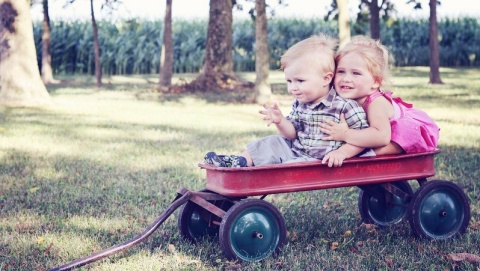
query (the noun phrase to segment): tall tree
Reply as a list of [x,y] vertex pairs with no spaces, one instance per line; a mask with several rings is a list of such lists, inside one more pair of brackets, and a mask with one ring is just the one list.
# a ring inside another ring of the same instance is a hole
[[361,1],[367,5],[368,5],[370,12],[370,34],[372,39],[380,40],[380,8],[378,5],[378,0],[374,0],[366,1],[368,0],[363,0]]
[[90,0],[91,15],[91,19],[93,31],[93,37],[94,53],[95,71],[96,83],[97,87],[101,87],[102,85],[102,71],[101,67],[100,48],[98,34],[98,28],[95,17],[94,13],[93,0]]
[[[359,11],[357,17],[357,22],[360,22],[368,20],[370,24],[370,34],[372,38],[376,39],[380,39],[380,18],[382,13],[382,19],[385,20],[389,18],[391,12],[396,10],[392,0],[361,0],[359,6]],[[344,12],[340,12],[340,8],[344,8],[345,10],[345,14],[349,14],[346,10],[347,0],[332,0],[331,7],[324,19],[327,20],[336,13],[335,12],[338,8],[338,18],[340,24],[340,15]],[[344,44],[340,36],[340,47]]]
[[42,58],[41,73],[42,79],[45,84],[56,83],[58,81],[53,79],[53,72],[51,64],[51,52],[50,48],[51,40],[51,30],[49,14],[49,4],[48,0],[43,0],[42,3],[43,7],[43,11],[42,32]]
[[348,0],[336,0],[336,3],[338,7],[338,14],[339,36],[339,44],[340,48],[350,41],[351,37],[350,23],[348,11]]
[[439,72],[440,64],[439,48],[438,33],[438,25],[437,18],[436,14],[437,0],[429,0],[430,11],[429,24],[430,32],[429,36],[430,36],[429,46],[430,66],[430,79],[429,83],[434,84],[443,84],[443,83],[440,77],[440,70]]
[[[439,72],[440,64],[438,32],[438,23],[436,13],[437,4],[438,5],[442,4],[437,0],[429,0],[430,13],[429,22],[429,60],[430,70],[429,83],[434,84],[443,84],[443,83],[440,77],[440,70]],[[408,0],[406,4],[413,4],[415,9],[422,9],[422,5],[421,0]]]
[[220,89],[227,90],[242,89],[246,88],[251,89],[254,85],[236,76],[233,69],[233,64],[232,45],[233,41],[232,32],[232,23],[233,19],[232,10],[233,5],[231,0],[210,0],[209,16],[207,34],[204,63],[201,71],[198,77],[188,84],[182,87],[182,90],[199,91],[219,90]]
[[30,15],[30,0],[0,0],[0,104],[8,106],[35,106],[48,105],[52,103],[50,96],[42,81],[37,63],[36,53],[34,41],[32,21]]
[[340,48],[350,41],[351,37],[350,21],[348,9],[348,4],[349,0],[332,0],[330,5],[330,9],[327,10],[327,13],[324,18],[325,22],[331,18],[338,20],[338,26],[339,36],[338,34],[339,42],[339,46]]
[[[101,55],[99,39],[97,22],[95,16],[94,9],[93,0],[90,0],[90,9],[93,34],[94,55],[95,71],[96,83],[97,87],[102,87],[102,74],[101,59]],[[110,11],[115,9],[115,5],[122,2],[119,0],[102,0],[101,8],[107,7]],[[68,0],[69,3],[73,3],[77,0]]]
[[[380,12],[383,11],[384,15],[383,14],[384,20],[388,18],[390,12],[395,10],[395,7],[391,0],[380,0],[380,5],[378,0],[361,0],[359,8],[361,12],[362,6],[365,5],[368,7],[370,19],[370,34],[371,38],[379,40],[380,38]],[[360,11],[359,16],[363,15]]]
[[172,0],[166,0],[166,8],[164,22],[163,38],[163,42],[160,59],[160,74],[159,89],[170,87],[173,74],[173,64],[174,60],[173,55],[173,49],[172,26]]
[[255,5],[256,16],[255,49],[256,58],[255,65],[256,74],[255,89],[255,102],[259,103],[263,103],[270,100],[272,94],[271,85],[269,81],[269,60],[268,37],[268,29],[266,9],[266,4],[265,0],[256,0]]

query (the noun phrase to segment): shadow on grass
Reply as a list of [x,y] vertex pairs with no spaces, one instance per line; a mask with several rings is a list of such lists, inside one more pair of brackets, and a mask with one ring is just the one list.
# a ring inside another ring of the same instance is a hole
[[[0,164],[2,184],[3,189],[0,194],[0,228],[2,235],[19,234],[33,241],[40,236],[48,235],[57,237],[64,236],[73,242],[78,238],[87,242],[81,245],[86,251],[64,243],[56,238],[48,238],[53,245],[52,258],[59,253],[81,257],[88,256],[92,248],[95,250],[104,249],[124,242],[146,229],[174,198],[177,190],[182,184],[181,179],[188,183],[192,184],[191,180],[196,178],[192,172],[196,169],[183,166],[173,167],[160,167],[154,170],[137,170],[104,164],[88,159],[81,159],[62,156],[50,157],[45,163],[46,157],[37,157],[33,154],[11,149],[6,151],[5,163]],[[14,243],[0,242],[3,248],[1,252],[11,256],[17,262],[11,267],[17,270],[22,265],[28,270],[38,269],[34,264],[40,259],[31,262],[32,254],[39,250],[38,245],[27,254],[8,249],[18,244],[13,238]],[[160,229],[169,229],[161,234],[162,238],[174,234],[175,216],[171,216]],[[27,213],[39,214],[42,220],[26,225],[22,220],[18,221],[14,218],[25,217]],[[50,176],[38,176],[37,171],[51,171]],[[167,238],[162,242],[164,249],[173,238]],[[62,247],[70,248],[74,251],[62,251]],[[134,254],[134,249],[121,257]],[[75,260],[65,257],[65,261]],[[120,229],[118,224],[125,227]],[[178,176],[179,171],[182,175]]]
[[[28,235],[42,235],[47,232],[93,240],[95,249],[105,249],[124,242],[143,231],[173,198],[179,182],[168,182],[168,176],[174,177],[180,171],[190,175],[185,167],[169,167],[148,171],[136,171],[84,159],[74,159],[62,156],[56,157],[49,162],[51,167],[57,171],[56,178],[40,179],[28,171],[42,164],[31,163],[45,158],[9,149],[6,164],[1,168],[6,174],[3,178],[17,181],[10,189],[3,191],[2,214],[14,217],[17,213],[25,209],[41,214],[52,222],[23,230]],[[422,254],[436,256],[442,248],[447,252],[455,252],[452,248],[452,243],[462,247],[468,241],[470,251],[479,251],[480,247],[471,244],[477,237],[472,236],[446,242],[427,242],[412,239],[412,234],[406,221],[383,229],[362,227],[356,205],[358,189],[341,188],[270,196],[266,198],[276,202],[285,219],[289,233],[285,250],[281,256],[286,258],[289,250],[302,257],[317,255],[322,262],[334,255],[346,258],[356,255],[363,266],[375,266],[383,261],[368,255],[381,253],[382,258],[399,252],[406,259],[416,258],[413,251],[422,246]],[[199,257],[208,264],[216,265],[216,260],[223,257],[216,238],[207,240],[199,246],[206,246],[200,249],[179,238],[174,217],[168,219],[146,242],[110,258],[110,262],[135,255],[140,251],[146,249],[153,253],[159,248],[162,254],[173,254],[171,246],[191,257]],[[448,179],[452,174],[459,177],[450,181],[456,182],[478,201],[477,185],[480,156],[478,149],[445,146],[436,158],[437,176],[433,179]],[[78,221],[85,219],[120,221],[127,226],[123,228],[104,222],[99,225],[86,223],[78,225],[69,220],[76,216]],[[27,262],[43,251],[34,246],[31,254],[21,256],[11,251],[18,262]],[[71,254],[78,258],[88,256],[88,252],[76,252]],[[479,211],[473,211],[472,216],[475,220],[479,219]],[[326,267],[334,264],[331,260],[323,263]],[[30,191],[35,185],[40,187],[36,192]],[[55,250],[63,245],[55,243]],[[8,232],[19,229],[2,229]],[[65,261],[75,260],[66,257]],[[467,165],[463,161],[470,161]]]

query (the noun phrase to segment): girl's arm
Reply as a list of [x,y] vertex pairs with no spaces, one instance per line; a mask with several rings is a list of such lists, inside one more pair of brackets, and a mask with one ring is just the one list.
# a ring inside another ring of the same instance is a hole
[[365,148],[369,147],[370,148],[382,147],[390,143],[391,137],[391,132],[390,119],[393,115],[393,107],[387,99],[379,97],[370,104],[368,108],[367,117],[369,124],[369,128],[359,130],[355,129],[348,129],[344,116],[341,116],[341,123],[336,123],[328,120],[326,124],[320,124],[321,131],[329,135],[330,136],[322,138],[325,140],[330,140],[343,141],[356,146]]
[[365,149],[363,148],[348,144],[344,144],[338,149],[330,152],[322,159],[322,163],[324,164],[328,164],[328,167],[338,167],[342,166],[343,162],[345,159],[353,157],[357,155]]

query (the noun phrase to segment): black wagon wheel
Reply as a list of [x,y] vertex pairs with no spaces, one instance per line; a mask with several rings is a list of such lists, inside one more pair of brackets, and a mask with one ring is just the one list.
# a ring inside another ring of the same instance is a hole
[[260,199],[245,199],[234,205],[228,210],[221,223],[219,234],[219,242],[227,258],[232,259],[239,259],[245,261],[259,261],[273,254],[277,254],[285,242],[286,234],[286,229],[284,220],[279,210],[270,203]]
[[398,181],[390,184],[401,190],[407,197],[407,198],[396,195],[386,190],[380,185],[375,185],[367,186],[360,190],[359,194],[358,203],[359,212],[363,221],[369,224],[375,224],[379,226],[389,226],[400,222],[405,216],[407,212],[409,200],[413,193],[413,191],[410,185],[407,181]]
[[426,183],[419,188],[414,195],[409,210],[410,224],[413,231],[417,237],[431,239],[447,239],[459,234],[463,234],[468,226],[470,219],[470,208],[468,198],[460,187],[456,184],[448,181],[440,180],[435,180]]
[[[181,208],[179,212],[178,225],[180,235],[193,242],[196,242],[205,237],[218,235],[219,230],[219,226],[221,219],[193,202],[187,201]],[[226,200],[214,200],[209,202],[225,211],[227,211],[233,204],[233,202]],[[207,190],[200,190],[200,192],[204,192],[215,193]]]

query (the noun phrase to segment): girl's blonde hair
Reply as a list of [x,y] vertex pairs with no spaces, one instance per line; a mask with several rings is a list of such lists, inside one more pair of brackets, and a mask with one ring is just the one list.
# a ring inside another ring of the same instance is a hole
[[288,49],[281,58],[280,62],[282,71],[289,65],[300,58],[308,57],[309,63],[313,64],[323,72],[335,72],[335,62],[334,60],[335,52],[338,42],[335,38],[322,34],[318,34],[303,40],[295,44]]
[[350,53],[354,52],[360,55],[366,62],[369,71],[373,76],[376,81],[380,83],[380,87],[391,84],[391,76],[390,67],[393,63],[393,57],[388,48],[378,41],[365,36],[359,35],[360,36],[355,36],[341,49],[337,53],[335,57],[335,62],[338,63],[342,57]]

